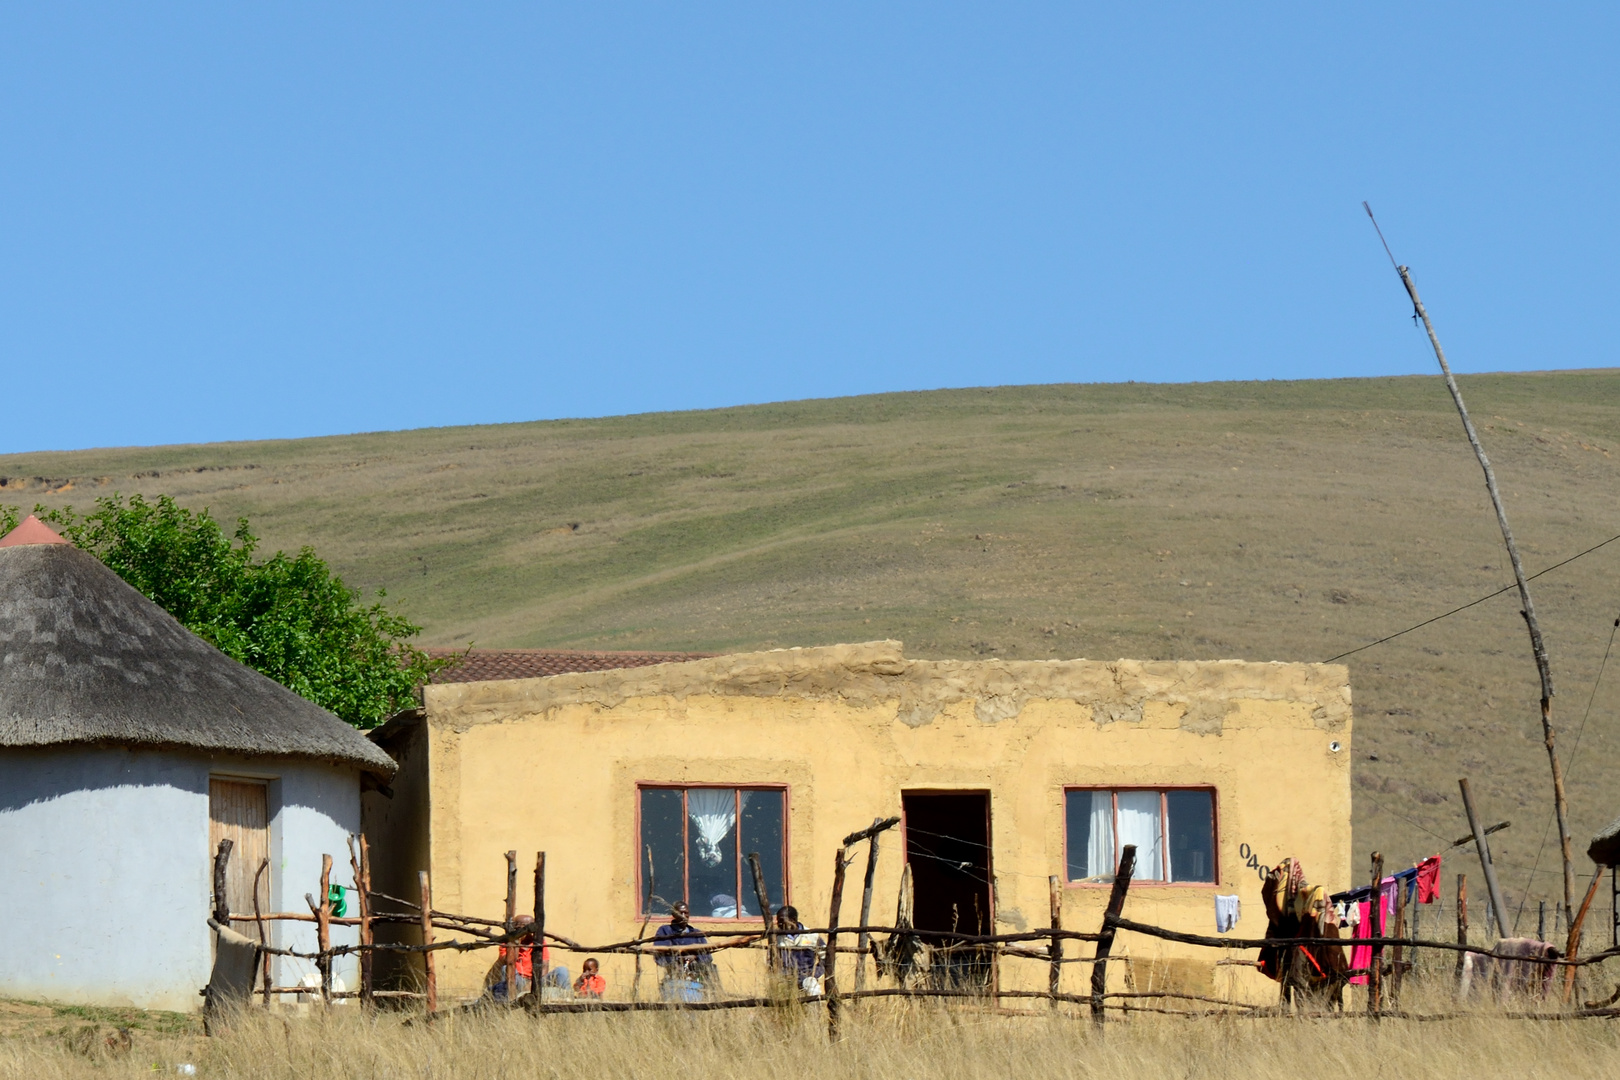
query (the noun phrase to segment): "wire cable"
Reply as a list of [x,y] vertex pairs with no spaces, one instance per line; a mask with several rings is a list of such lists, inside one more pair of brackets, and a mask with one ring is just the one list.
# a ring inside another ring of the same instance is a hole
[[[1504,586],[1498,590],[1404,629],[1358,647],[1346,651],[1321,662],[1331,663],[1392,640],[1519,588],[1516,582]],[[1525,581],[1534,580],[1596,551],[1620,539],[1620,533],[1609,538],[1583,551],[1528,576]]]

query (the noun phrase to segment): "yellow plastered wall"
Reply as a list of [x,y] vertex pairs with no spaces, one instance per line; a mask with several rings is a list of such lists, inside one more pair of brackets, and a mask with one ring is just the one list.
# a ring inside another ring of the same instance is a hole
[[[637,935],[637,784],[788,785],[789,893],[808,925],[825,925],[839,840],[878,817],[901,814],[903,792],[915,789],[989,790],[996,926],[1001,933],[1050,926],[1048,877],[1064,871],[1064,789],[1073,786],[1212,786],[1217,793],[1217,885],[1133,885],[1125,916],[1185,931],[1213,934],[1215,894],[1238,893],[1244,914],[1235,934],[1260,937],[1265,927],[1256,865],[1300,858],[1311,881],[1334,890],[1350,887],[1350,693],[1343,666],[1235,662],[908,661],[894,642],[738,655],[641,669],[426,688],[423,712],[429,748],[427,791],[395,795],[427,801],[436,908],[499,918],[506,892],[506,850],[519,851],[519,911],[531,911],[534,853],[548,852],[547,927],[586,945],[622,941]],[[1221,953],[1122,934],[1111,984],[1263,998],[1276,989],[1247,967],[1215,964]],[[893,921],[904,841],[897,829],[883,837],[874,893],[873,923]],[[440,954],[440,994],[476,996],[490,953]],[[1107,899],[1107,886],[1064,885],[1062,918],[1066,929],[1096,930]],[[761,953],[721,954],[727,990],[751,992],[760,986]],[[998,976],[1002,989],[1045,988],[1044,962],[1004,958]],[[635,975],[631,957],[603,956],[610,997],[628,998]],[[845,889],[843,924],[857,921],[865,851],[860,848]],[[1083,993],[1088,965],[1064,967],[1063,990]],[[656,996],[656,971],[645,959],[640,996]],[[578,973],[581,958],[557,950],[552,959]],[[1068,956],[1089,955],[1090,945],[1068,944]],[[854,957],[839,958],[849,988]]]

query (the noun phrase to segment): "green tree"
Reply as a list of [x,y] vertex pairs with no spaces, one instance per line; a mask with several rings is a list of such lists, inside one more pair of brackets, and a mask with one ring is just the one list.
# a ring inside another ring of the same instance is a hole
[[[73,510],[36,507],[35,513],[81,549],[91,553],[192,631],[228,654],[361,729],[371,728],[415,701],[414,689],[447,662],[434,660],[409,643],[422,629],[380,602],[368,606],[307,546],[292,556],[279,551],[263,561],[254,560],[258,542],[244,517],[230,536],[207,512],[180,508],[169,495],[148,503],[141,495],[99,498],[93,511],[80,517]],[[14,526],[20,514],[16,508],[0,507],[0,533]]]

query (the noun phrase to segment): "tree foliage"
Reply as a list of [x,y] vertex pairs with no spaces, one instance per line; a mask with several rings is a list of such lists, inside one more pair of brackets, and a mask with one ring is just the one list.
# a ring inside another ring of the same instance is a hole
[[[206,510],[195,512],[178,506],[169,495],[150,503],[138,495],[99,498],[93,511],[80,517],[71,508],[52,510],[37,506],[35,513],[78,547],[94,555],[192,631],[228,654],[361,729],[374,727],[390,715],[413,704],[415,688],[443,664],[409,643],[422,629],[384,606],[380,599],[368,606],[307,546],[292,556],[279,551],[260,562],[255,559],[258,542],[244,517],[229,536]],[[19,512],[14,508],[0,507],[0,534],[15,526]]]

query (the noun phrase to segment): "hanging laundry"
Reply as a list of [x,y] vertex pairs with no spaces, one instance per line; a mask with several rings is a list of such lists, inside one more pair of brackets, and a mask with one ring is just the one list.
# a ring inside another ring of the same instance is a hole
[[1320,918],[1326,905],[1326,895],[1324,886],[1304,886],[1292,895],[1291,913],[1302,919],[1313,914]]
[[1387,930],[1391,924],[1396,903],[1397,892],[1404,884],[1402,875],[1398,874],[1383,879],[1380,886],[1380,895],[1382,899],[1382,926]]
[[[1267,918],[1266,939],[1272,941],[1300,938],[1316,939],[1338,936],[1339,928],[1323,888],[1308,885],[1298,860],[1288,859],[1268,873],[1260,894]],[[1257,961],[1258,971],[1281,984],[1283,1001],[1292,1002],[1310,1001],[1328,1007],[1342,1004],[1342,987],[1346,965],[1342,948],[1326,944],[1275,944],[1261,947]]]
[[1417,901],[1422,904],[1431,904],[1439,899],[1440,883],[1441,855],[1434,855],[1421,861],[1416,868]]
[[[1349,924],[1354,926],[1353,938],[1358,940],[1386,935],[1392,921],[1397,891],[1403,884],[1402,874],[1383,878],[1378,890],[1382,917],[1375,922],[1372,907],[1372,891],[1370,887],[1353,891],[1365,895],[1369,899],[1354,904],[1356,911],[1352,917],[1355,921]],[[1372,945],[1354,945],[1352,949],[1349,965],[1351,969],[1364,969],[1371,966],[1373,949]],[[1364,985],[1367,981],[1366,975],[1356,975],[1349,980],[1352,985]]]
[[[1352,938],[1365,938],[1370,936],[1369,930],[1371,921],[1371,901],[1351,902],[1351,924],[1354,928]],[[1370,967],[1372,959],[1372,945],[1353,945],[1349,965],[1352,970],[1363,970]],[[1368,981],[1365,974],[1351,976],[1349,982],[1353,985],[1364,985]]]
[[1240,917],[1240,899],[1238,895],[1221,895],[1217,894],[1214,899],[1216,927],[1218,933],[1226,933],[1232,930]]

